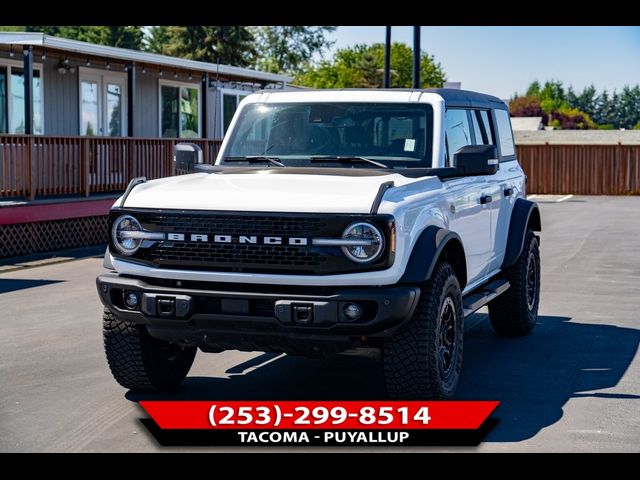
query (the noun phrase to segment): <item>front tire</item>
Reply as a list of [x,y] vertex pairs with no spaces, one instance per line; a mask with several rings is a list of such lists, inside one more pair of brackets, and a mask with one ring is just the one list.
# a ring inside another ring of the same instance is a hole
[[139,391],[155,392],[172,390],[178,387],[184,379],[191,367],[197,351],[196,347],[184,347],[162,340],[151,337],[145,326],[123,321],[116,318],[110,311],[105,309],[103,317],[103,333],[105,353],[112,375],[119,384],[128,389]]
[[492,326],[499,335],[510,336],[522,336],[530,333],[536,325],[540,294],[540,258],[538,241],[532,230],[527,230],[523,249],[515,264],[504,271],[511,287],[504,293],[489,303],[489,315]]
[[462,364],[463,342],[463,326],[464,318],[460,285],[452,268],[448,263],[442,262],[437,265],[431,278],[423,287],[420,299],[412,318],[391,338],[384,343],[384,368],[387,390],[390,397],[400,399],[448,399],[453,397],[458,383]]

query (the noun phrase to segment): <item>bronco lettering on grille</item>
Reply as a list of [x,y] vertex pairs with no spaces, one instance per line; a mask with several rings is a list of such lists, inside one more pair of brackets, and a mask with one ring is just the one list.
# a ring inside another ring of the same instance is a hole
[[308,239],[303,237],[293,237],[269,236],[241,235],[220,235],[198,234],[172,233],[167,233],[167,240],[176,241],[206,242],[215,243],[261,244],[270,245],[280,245],[285,244],[290,245],[303,246],[308,245]]

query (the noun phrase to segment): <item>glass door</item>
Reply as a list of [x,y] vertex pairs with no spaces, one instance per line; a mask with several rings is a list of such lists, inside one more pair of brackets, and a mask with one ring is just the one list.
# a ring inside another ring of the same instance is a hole
[[119,137],[127,135],[126,126],[126,77],[89,71],[83,68],[80,73],[80,134],[88,136],[104,136]]

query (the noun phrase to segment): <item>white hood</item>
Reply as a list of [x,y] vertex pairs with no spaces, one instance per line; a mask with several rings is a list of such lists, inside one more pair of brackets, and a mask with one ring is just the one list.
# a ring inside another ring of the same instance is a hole
[[396,173],[355,176],[335,174],[287,173],[276,170],[260,170],[250,173],[227,173],[221,174],[198,173],[155,180],[136,186],[126,199],[125,207],[134,208],[149,208],[236,211],[328,213],[369,213],[373,202],[382,183],[393,181],[396,187],[406,185],[423,179],[408,178]]

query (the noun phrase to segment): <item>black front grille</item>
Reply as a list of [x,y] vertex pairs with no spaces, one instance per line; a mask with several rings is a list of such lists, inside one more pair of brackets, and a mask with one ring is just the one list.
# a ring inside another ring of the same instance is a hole
[[[339,247],[321,247],[311,245],[311,238],[339,238],[345,228],[353,222],[366,220],[375,223],[384,233],[388,245],[391,217],[387,216],[308,214],[250,214],[221,212],[209,213],[174,211],[124,210],[112,210],[110,221],[125,213],[136,217],[146,231],[184,234],[187,240],[194,234],[207,235],[211,238],[215,235],[230,236],[231,243],[216,243],[211,241],[180,241],[167,240],[156,242],[147,242],[131,257],[125,257],[158,267],[174,269],[207,270],[260,273],[290,273],[315,275],[354,272],[387,268],[393,259],[386,254],[372,264],[364,266],[355,264],[346,258]],[[239,243],[240,235],[262,237],[281,237],[284,244],[275,245]],[[287,240],[292,237],[308,239],[308,245],[290,245]],[[112,244],[111,253],[117,254]]]

